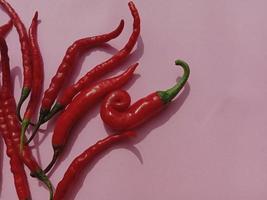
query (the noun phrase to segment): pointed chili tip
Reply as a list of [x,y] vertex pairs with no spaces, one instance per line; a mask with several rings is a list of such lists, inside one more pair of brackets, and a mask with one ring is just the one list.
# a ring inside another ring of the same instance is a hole
[[133,9],[135,9],[135,5],[133,1],[129,1],[131,2],[128,2],[128,6]]
[[129,67],[132,68],[132,71],[135,71],[139,64],[140,63],[137,63],[133,64]]
[[123,19],[120,20],[119,29],[123,29],[124,27],[125,22],[124,21]]
[[38,20],[38,11],[36,11],[34,15],[33,20],[36,21]]

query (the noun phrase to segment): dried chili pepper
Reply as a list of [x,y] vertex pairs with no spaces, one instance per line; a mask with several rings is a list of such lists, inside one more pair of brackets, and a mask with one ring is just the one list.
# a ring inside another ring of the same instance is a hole
[[[31,54],[33,59],[32,63],[33,69],[33,82],[30,100],[27,107],[22,121],[21,136],[21,140],[20,149],[22,149],[24,144],[23,143],[25,135],[25,132],[29,125],[32,117],[37,108],[41,93],[43,81],[44,74],[43,73],[43,62],[42,58],[37,39],[38,14],[38,12],[36,12],[33,18],[32,23],[29,29],[29,41],[31,48]],[[18,111],[21,108],[17,108]],[[17,115],[20,116],[20,114]]]
[[97,36],[89,37],[81,39],[76,41],[68,48],[62,61],[58,68],[58,69],[55,75],[52,79],[48,89],[45,92],[43,97],[39,114],[39,118],[35,128],[35,132],[37,131],[46,115],[49,113],[50,109],[56,98],[60,90],[63,86],[64,81],[70,76],[72,71],[75,66],[75,62],[77,58],[77,56],[90,48],[101,44],[109,41],[119,36],[123,29],[124,25],[124,21],[122,19],[118,27],[113,31],[109,33]]
[[9,20],[8,23],[5,24],[0,27],[0,36],[3,37],[4,37],[9,33],[13,26],[12,20]]
[[[12,89],[10,77],[10,70],[8,54],[7,53],[8,49],[5,40],[2,38],[0,38],[1,56],[1,61],[3,74],[2,79],[3,77],[3,83],[1,95],[1,103],[3,106],[3,113],[5,117],[6,124],[8,128],[11,140],[12,140],[14,148],[19,152],[20,148],[20,140],[21,126],[18,118],[16,114],[16,103],[14,97],[12,93]],[[47,186],[50,192],[50,199],[54,198],[53,197],[53,190],[52,185],[47,177],[36,161],[33,157],[30,148],[26,145],[19,155],[24,164],[29,168],[32,174],[33,174],[41,181]]]
[[[32,75],[31,56],[30,47],[28,39],[27,31],[23,23],[18,15],[14,9],[8,2],[4,0],[0,0],[0,4],[10,17],[18,33],[20,42],[22,55],[23,69],[24,80],[23,81],[23,86],[20,99],[18,105],[23,104],[23,103],[29,95],[31,90],[32,82]],[[16,112],[19,113],[19,111]]]
[[130,106],[131,100],[129,94],[125,91],[119,90],[113,92],[106,97],[102,104],[100,114],[103,121],[110,127],[115,130],[124,130],[131,129],[143,123],[164,108],[179,92],[185,84],[189,76],[190,70],[188,64],[180,60],[176,60],[176,64],[182,67],[184,71],[183,77],[179,81],[175,86],[165,91],[158,91],[147,96],[139,100]]
[[66,194],[74,183],[75,179],[77,179],[77,173],[80,173],[86,167],[90,164],[95,157],[109,148],[123,141],[133,137],[135,136],[135,132],[129,131],[119,134],[111,135],[102,140],[99,141],[95,144],[90,147],[72,161],[72,162],[65,173],[63,178],[58,184],[55,192],[54,199],[55,200],[63,200]]
[[128,3],[129,8],[134,19],[133,26],[133,31],[128,41],[124,47],[122,49],[109,59],[102,63],[96,66],[91,70],[76,83],[70,86],[65,89],[60,97],[53,107],[49,114],[46,116],[42,123],[46,122],[47,121],[58,112],[68,105],[74,96],[78,94],[82,89],[86,87],[95,80],[99,79],[100,77],[109,72],[113,69],[118,66],[119,63],[126,59],[132,50],[137,41],[138,37],[140,33],[140,19],[138,11],[135,6],[133,2],[132,1]]
[[125,72],[118,76],[109,79],[103,80],[81,91],[73,100],[60,116],[57,120],[52,138],[52,144],[54,152],[53,159],[44,171],[45,173],[49,171],[52,167],[66,144],[70,134],[71,130],[78,121],[80,119],[85,115],[90,108],[101,100],[107,94],[115,89],[122,87],[126,83],[127,83],[132,76],[138,64],[134,64],[128,68]]
[[8,124],[7,118],[8,118],[5,112],[6,109],[3,105],[4,101],[3,97],[8,96],[4,93],[9,93],[12,88],[11,84],[9,66],[9,60],[7,52],[7,48],[6,43],[5,43],[3,38],[0,38],[1,63],[2,69],[2,76],[3,82],[2,87],[0,93],[0,131],[6,145],[6,152],[10,160],[11,171],[13,174],[16,191],[19,199],[22,200],[30,200],[31,196],[28,182],[23,163],[21,159],[20,158],[18,150],[14,144],[11,136],[12,132],[9,127]]

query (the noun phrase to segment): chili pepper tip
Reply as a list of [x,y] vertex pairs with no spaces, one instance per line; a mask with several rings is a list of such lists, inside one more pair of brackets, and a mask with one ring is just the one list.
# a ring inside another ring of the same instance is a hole
[[38,19],[38,11],[36,11],[33,18],[33,21],[37,21]]

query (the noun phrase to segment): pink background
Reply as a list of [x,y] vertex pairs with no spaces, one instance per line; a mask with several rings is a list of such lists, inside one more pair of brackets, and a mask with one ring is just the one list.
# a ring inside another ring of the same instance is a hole
[[[135,79],[126,87],[134,101],[154,91],[170,87],[183,72],[173,64],[176,58],[185,59],[191,65],[191,75],[184,91],[164,112],[137,130],[139,135],[133,142],[118,146],[87,167],[81,177],[69,193],[69,199],[83,200],[88,199],[108,200],[121,199],[134,200],[138,199],[225,200],[265,200],[267,196],[267,134],[266,129],[267,109],[266,105],[267,93],[266,65],[267,61],[267,46],[266,1],[262,0],[178,0],[147,0],[135,0],[136,5],[140,13],[142,24],[141,36],[135,49],[127,61],[122,64],[120,68],[109,76],[117,74],[137,60],[140,64]],[[118,24],[120,19],[125,19],[125,29],[121,35],[109,43],[112,47],[95,49],[83,57],[69,83],[74,82],[96,64],[108,58],[124,45],[132,31],[132,19],[126,1],[120,0],[85,1],[81,0],[63,0],[51,1],[31,0],[23,1],[9,0],[28,27],[35,10],[39,11],[41,22],[39,26],[39,40],[45,66],[45,81],[44,88],[47,88],[51,78],[55,73],[67,47],[78,38],[109,32]],[[73,136],[63,156],[50,175],[51,181],[56,186],[73,158],[98,140],[104,137],[111,131],[104,127],[99,115],[99,104],[73,129]],[[21,64],[21,56],[17,33],[14,28],[7,38],[15,87],[15,94],[18,101],[22,79]],[[47,130],[39,134],[40,144],[33,151],[43,167],[50,161],[52,155],[51,140],[54,121],[48,125]],[[17,199],[6,153],[1,153],[1,199]],[[48,199],[48,191],[34,179],[29,177],[33,199],[43,200]],[[0,24],[5,23],[8,19],[7,15],[0,11]],[[6,150],[1,140],[1,152]]]

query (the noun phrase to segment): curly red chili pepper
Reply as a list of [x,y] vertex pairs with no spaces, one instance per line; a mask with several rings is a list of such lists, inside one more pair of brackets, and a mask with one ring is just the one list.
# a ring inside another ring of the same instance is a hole
[[133,26],[133,31],[126,45],[117,53],[109,59],[102,63],[96,66],[91,70],[76,83],[66,88],[63,93],[55,104],[51,111],[45,118],[42,123],[46,122],[47,121],[58,112],[68,105],[74,96],[79,93],[82,89],[86,87],[95,80],[99,79],[100,77],[109,72],[116,67],[117,67],[120,62],[127,58],[136,43],[140,33],[140,19],[138,11],[135,6],[133,2],[129,2],[128,4],[132,15],[134,19]]
[[[25,132],[29,125],[32,117],[37,108],[41,93],[43,81],[44,74],[43,73],[43,62],[42,58],[37,39],[38,14],[38,12],[36,12],[33,18],[32,23],[29,29],[29,40],[31,48],[31,52],[33,60],[32,64],[33,68],[33,82],[31,95],[30,100],[27,107],[22,121],[21,136],[21,140],[20,148],[22,149],[24,144],[23,143],[25,135]],[[20,106],[22,105],[18,104],[17,109],[19,112]],[[20,116],[20,114],[17,115]]]
[[80,119],[84,116],[91,107],[100,101],[106,95],[113,90],[121,87],[129,81],[133,74],[138,64],[134,64],[126,71],[119,76],[104,80],[89,87],[84,89],[78,94],[64,111],[59,117],[56,122],[54,133],[52,137],[52,144],[54,152],[53,158],[49,165],[44,171],[45,173],[49,171],[52,167],[65,146],[71,132],[71,130],[78,121]]
[[24,77],[23,86],[20,99],[18,104],[23,104],[23,103],[29,95],[31,90],[32,82],[32,75],[31,56],[30,47],[28,39],[27,31],[23,23],[18,15],[12,6],[4,0],[0,0],[0,4],[10,17],[18,33],[20,42],[22,55],[23,69],[23,73]]
[[[3,107],[3,114],[5,117],[6,124],[8,128],[11,140],[12,140],[14,148],[19,152],[20,150],[20,140],[21,126],[18,118],[16,114],[16,103],[14,97],[12,93],[12,87],[10,75],[10,70],[8,54],[7,55],[8,49],[5,40],[2,38],[0,38],[1,58],[1,62],[3,75],[2,78],[3,80],[1,96],[1,103]],[[33,174],[41,181],[47,186],[50,192],[50,200],[53,196],[53,190],[52,185],[47,177],[39,166],[35,159],[33,157],[30,148],[26,145],[21,152],[20,156],[23,162],[30,170],[32,174]]]
[[10,164],[12,173],[13,173],[16,190],[19,200],[30,200],[31,196],[28,182],[23,163],[20,158],[18,150],[14,144],[11,135],[12,131],[8,125],[8,117],[5,111],[7,108],[2,105],[5,101],[3,97],[6,97],[12,88],[11,85],[9,66],[9,61],[6,43],[3,38],[0,38],[1,63],[2,69],[2,76],[3,82],[2,87],[0,93],[0,131],[6,145],[7,150],[7,154],[10,159]]
[[183,61],[177,60],[175,65],[180,65],[184,71],[184,75],[177,84],[173,87],[165,91],[159,91],[151,94],[139,100],[135,103],[129,107],[131,100],[129,94],[125,91],[118,90],[113,92],[106,97],[102,104],[100,113],[103,121],[110,127],[115,130],[124,130],[131,129],[139,125],[140,125],[153,116],[166,106],[179,92],[183,87],[188,79],[190,72],[189,66]]
[[77,172],[81,173],[80,172],[91,163],[94,158],[98,155],[116,144],[135,136],[135,132],[130,131],[119,134],[109,136],[104,139],[99,141],[95,144],[90,147],[81,154],[74,159],[70,165],[65,173],[63,178],[58,184],[55,192],[54,199],[55,200],[63,200],[65,196],[71,187],[74,183],[75,179],[77,179]]
[[5,24],[0,27],[0,36],[3,37],[4,37],[9,33],[13,26],[13,24],[12,20],[9,20],[9,22]]
[[55,75],[52,79],[48,89],[45,92],[43,97],[39,114],[39,119],[37,123],[35,128],[35,132],[37,131],[46,115],[49,113],[50,109],[56,98],[60,90],[63,86],[64,81],[70,76],[72,71],[75,66],[75,61],[77,58],[77,56],[90,48],[101,44],[109,41],[119,36],[123,29],[124,25],[124,21],[122,19],[118,27],[113,31],[107,34],[85,38],[76,41],[68,48],[62,61],[58,68],[58,69]]

